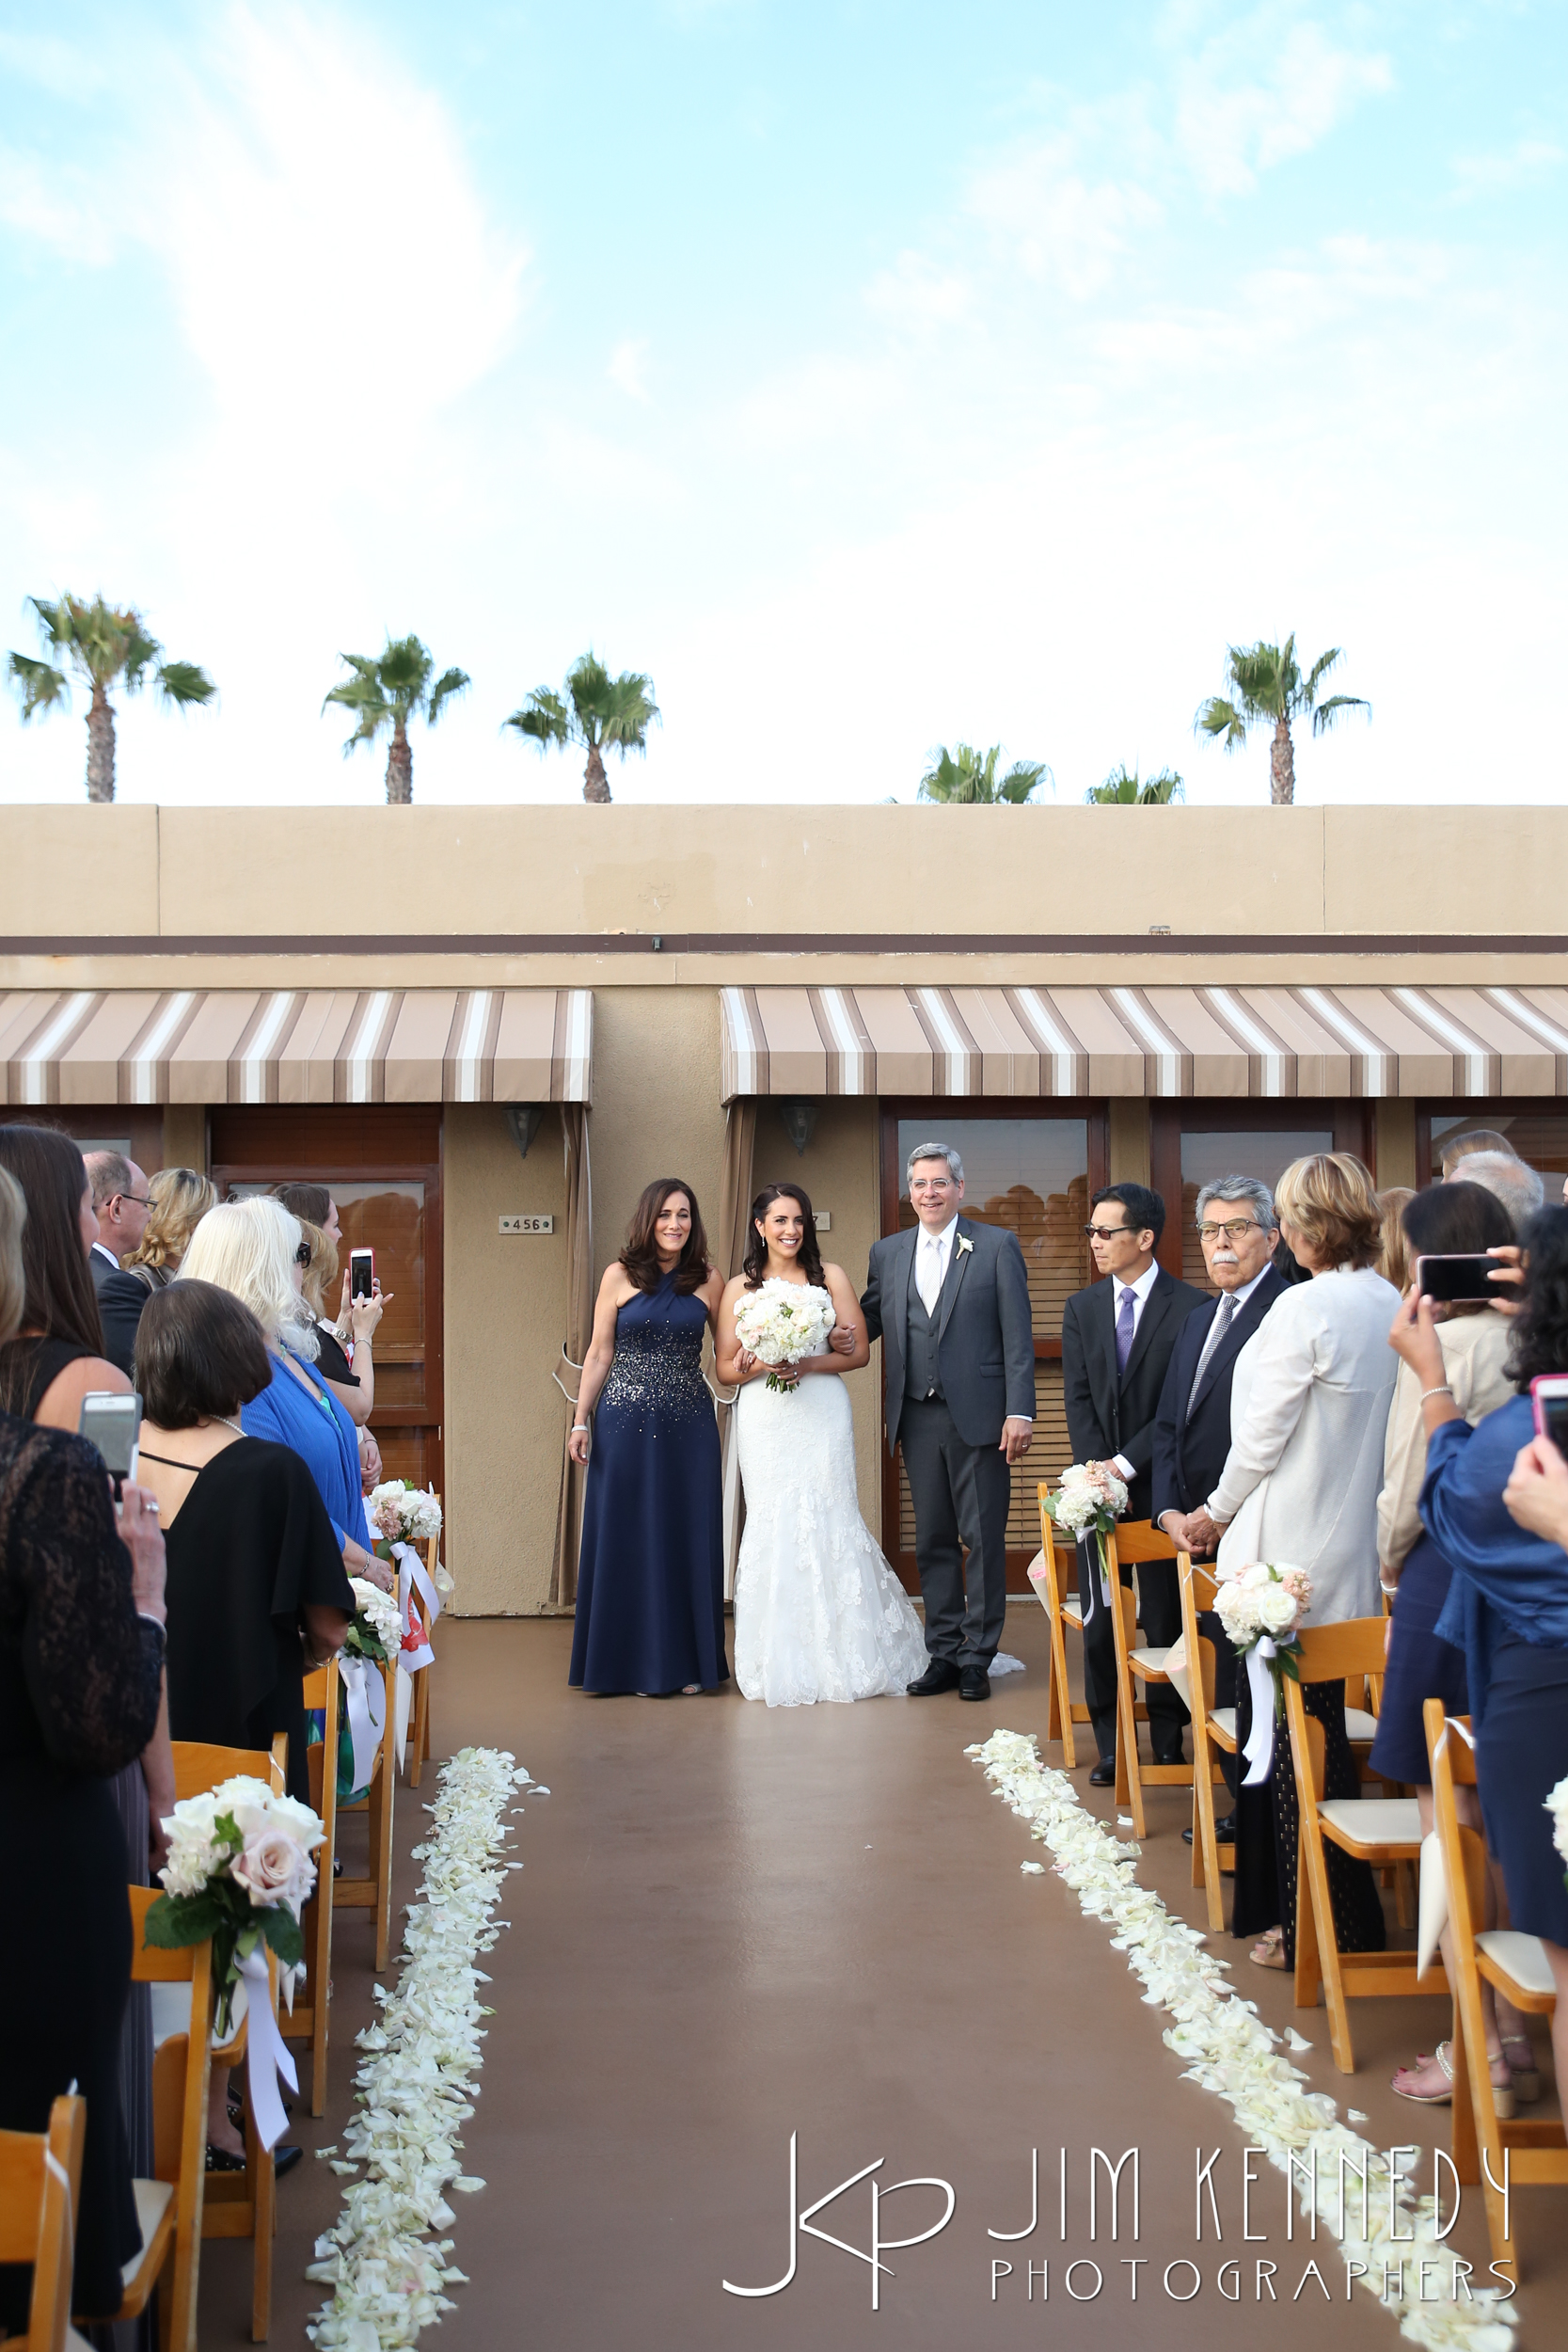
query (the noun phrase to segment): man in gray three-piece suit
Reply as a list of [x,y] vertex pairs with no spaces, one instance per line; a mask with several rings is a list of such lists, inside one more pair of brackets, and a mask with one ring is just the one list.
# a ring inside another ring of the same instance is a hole
[[930,1664],[909,1694],[928,1695],[958,1687],[961,1697],[979,1701],[990,1694],[989,1667],[1001,1641],[1006,1611],[1006,1533],[1010,1499],[1010,1467],[1030,1447],[1036,1401],[1034,1341],[1025,1266],[1016,1233],[958,1215],[965,1188],[961,1158],[950,1146],[929,1142],[911,1153],[907,1179],[918,1226],[873,1244],[863,1306],[870,1338],[884,1341],[886,1425],[890,1451],[901,1441],[915,1518],[916,1550]]

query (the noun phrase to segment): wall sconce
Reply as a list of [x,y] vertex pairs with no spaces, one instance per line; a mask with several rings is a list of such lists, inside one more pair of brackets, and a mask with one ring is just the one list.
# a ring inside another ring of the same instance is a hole
[[786,1135],[799,1155],[802,1155],[813,1136],[818,1116],[819,1105],[810,1098],[782,1098],[778,1105],[779,1116]]
[[504,1106],[508,1126],[521,1156],[526,1159],[531,1145],[535,1138],[544,1116],[546,1106],[538,1104],[509,1104]]

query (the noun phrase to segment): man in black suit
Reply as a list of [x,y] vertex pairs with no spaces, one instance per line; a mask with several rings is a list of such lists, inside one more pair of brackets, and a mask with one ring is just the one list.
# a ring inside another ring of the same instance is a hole
[[139,1168],[118,1151],[102,1150],[87,1152],[84,1162],[90,1187],[92,1207],[98,1228],[97,1238],[89,1253],[88,1263],[95,1288],[100,1291],[110,1274],[119,1269],[121,1259],[139,1246],[149,1216],[148,1179]]
[[[1219,1535],[1204,1505],[1219,1483],[1230,1444],[1232,1377],[1237,1356],[1288,1284],[1273,1263],[1279,1237],[1272,1194],[1258,1179],[1232,1174],[1206,1186],[1197,1195],[1196,1220],[1206,1265],[1220,1293],[1187,1318],[1178,1333],[1154,1424],[1152,1468],[1152,1518],[1194,1558],[1212,1559]],[[1232,1707],[1236,1696],[1236,1652],[1215,1616],[1206,1612],[1201,1629],[1215,1644],[1215,1704]],[[1234,1797],[1234,1761],[1227,1756],[1222,1761]]]
[[[1129,1486],[1128,1519],[1148,1519],[1150,1516],[1153,1422],[1178,1331],[1205,1295],[1159,1267],[1154,1255],[1165,1220],[1162,1196],[1141,1184],[1122,1183],[1096,1193],[1085,1231],[1101,1280],[1067,1299],[1062,1332],[1065,1406],[1073,1459],[1110,1461]],[[1090,1772],[1091,1786],[1109,1787],[1115,1778],[1116,1677],[1113,1629],[1099,1589],[1098,1554],[1092,1541],[1079,1547],[1078,1581],[1085,1613],[1085,1695],[1101,1758]],[[1180,1632],[1180,1602],[1173,1562],[1140,1570],[1142,1621],[1149,1645],[1169,1645]],[[1157,1762],[1180,1761],[1184,1708],[1174,1688],[1151,1684],[1148,1695],[1151,1740]]]

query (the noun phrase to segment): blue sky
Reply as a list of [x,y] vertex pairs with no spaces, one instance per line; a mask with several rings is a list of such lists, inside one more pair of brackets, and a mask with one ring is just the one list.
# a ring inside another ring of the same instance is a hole
[[[623,800],[910,800],[933,745],[967,739],[1049,761],[1067,802],[1120,760],[1179,767],[1197,802],[1266,798],[1266,743],[1228,758],[1191,734],[1230,643],[1295,630],[1307,653],[1343,644],[1342,689],[1370,697],[1374,718],[1297,749],[1302,801],[1559,800],[1568,780],[1557,706],[1565,631],[1564,228],[1568,221],[1568,18],[1548,0],[1430,0],[1412,6],[1010,5],[1007,0],[641,0],[561,7],[31,7],[0,4],[0,644],[36,650],[24,599],[68,588],[137,601],[170,654],[206,664],[222,704],[184,720],[133,702],[120,712],[120,797],[169,801],[380,799],[381,751],[341,757],[342,720],[319,709],[340,655],[411,628],[474,686],[415,749],[417,800],[564,800],[580,790],[579,766],[498,732],[506,714],[586,646],[654,675],[664,724],[610,782]],[[85,757],[79,716],[23,725],[0,708],[0,795],[79,799]]]

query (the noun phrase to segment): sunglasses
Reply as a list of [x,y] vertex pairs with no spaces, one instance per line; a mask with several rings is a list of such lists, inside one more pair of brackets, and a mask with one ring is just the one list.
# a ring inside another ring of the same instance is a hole
[[311,1262],[312,1252],[310,1245],[303,1241],[297,1246],[294,1255],[294,1262],[301,1267],[308,1267]]

